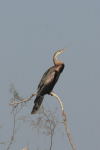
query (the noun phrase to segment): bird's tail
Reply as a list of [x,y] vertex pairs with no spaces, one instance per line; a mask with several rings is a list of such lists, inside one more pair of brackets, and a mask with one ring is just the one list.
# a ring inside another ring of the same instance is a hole
[[38,110],[39,109],[44,97],[45,96],[37,96],[34,102],[34,104],[33,108],[31,112],[31,114],[35,114]]

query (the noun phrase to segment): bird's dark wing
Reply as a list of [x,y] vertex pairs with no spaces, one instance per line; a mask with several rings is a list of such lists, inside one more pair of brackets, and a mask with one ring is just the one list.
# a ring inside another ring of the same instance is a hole
[[47,85],[50,83],[54,80],[55,72],[54,70],[49,76],[47,76],[44,84]]
[[52,82],[53,83],[55,76],[55,71],[51,72],[49,71],[51,70],[47,70],[43,76],[38,87],[38,90],[36,98],[34,102],[34,106],[32,110],[31,114],[35,114],[38,110],[43,100],[44,96],[44,94],[46,94],[50,92],[49,89],[50,91],[49,87],[53,87],[52,84],[53,86]]
[[41,91],[41,89],[45,86],[43,85],[47,85],[53,81],[55,75],[55,71],[53,71],[54,69],[54,67],[52,67],[46,71],[43,76],[38,86],[37,93]]

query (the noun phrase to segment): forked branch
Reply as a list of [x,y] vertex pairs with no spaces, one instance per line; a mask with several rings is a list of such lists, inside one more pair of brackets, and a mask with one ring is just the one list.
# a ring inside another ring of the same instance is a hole
[[63,119],[65,121],[63,123],[65,124],[65,128],[70,142],[73,149],[74,150],[75,150],[75,147],[72,141],[69,131],[67,122],[66,115],[64,111],[64,108],[61,100],[60,99],[55,93],[51,92],[50,95],[56,97],[58,100],[61,106]]
[[[60,99],[55,93],[51,92],[50,95],[56,97],[58,100],[61,106],[63,119],[65,121],[63,122],[65,125],[65,127],[67,134],[68,137],[70,142],[73,149],[74,150],[75,150],[75,147],[72,141],[69,131],[67,122],[66,115],[64,111],[64,109],[62,101]],[[33,94],[26,100],[21,101],[17,102],[14,102],[8,105],[12,105],[21,103],[29,101],[34,95],[35,95],[37,94]]]

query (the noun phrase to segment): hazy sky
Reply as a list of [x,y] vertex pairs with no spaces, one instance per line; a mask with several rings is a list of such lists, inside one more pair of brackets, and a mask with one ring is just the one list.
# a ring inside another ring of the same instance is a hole
[[[65,68],[58,81],[53,91],[60,97],[63,103],[65,112],[67,116],[68,126],[72,139],[77,150],[100,150],[100,0],[86,0],[82,1],[76,0],[43,0],[41,1],[37,0],[27,1],[29,0],[5,1],[1,0],[0,3],[0,74],[0,102],[1,100],[0,111],[1,116],[0,125],[4,125],[0,130],[0,142],[10,140],[12,134],[13,122],[13,116],[10,114],[12,107],[8,106],[10,98],[13,96],[9,94],[9,87],[12,82],[18,91],[19,91],[20,95],[26,98],[31,96],[32,93],[36,93],[38,84],[43,74],[49,67],[53,66],[53,56],[56,51],[68,46],[70,47],[62,53],[58,58],[58,60],[62,60],[65,64]],[[50,145],[50,137],[46,138],[42,135],[38,136],[29,124],[19,121],[21,127],[15,135],[15,143],[11,145],[10,150],[18,149],[19,150],[27,146],[27,139],[29,142],[29,149],[31,150],[40,147],[40,149],[38,150],[49,149]],[[66,134],[64,125],[59,123],[60,128],[65,134],[64,138],[62,140],[61,134],[57,132],[54,136],[52,150],[59,149],[68,150],[72,149]],[[49,106],[50,110],[54,111],[55,107],[58,107],[59,121],[62,121],[61,110],[59,103],[54,97],[47,95],[44,99],[43,103],[45,106],[45,101]],[[20,111],[19,116],[30,114],[34,101],[34,97],[30,107],[25,107]],[[4,145],[0,145],[1,149],[7,149],[8,144]],[[36,116],[32,115],[32,119],[36,118]]]

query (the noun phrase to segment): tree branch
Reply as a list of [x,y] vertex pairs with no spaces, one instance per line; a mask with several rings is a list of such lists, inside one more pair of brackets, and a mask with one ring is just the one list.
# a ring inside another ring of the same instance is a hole
[[14,102],[8,105],[12,105],[22,103],[28,101],[35,95],[37,94],[33,94],[26,100],[21,101],[17,102]]
[[72,141],[69,131],[67,122],[66,115],[64,111],[64,108],[61,100],[60,99],[55,93],[51,92],[50,95],[56,97],[58,100],[61,106],[63,119],[65,121],[63,123],[65,124],[65,128],[70,142],[73,149],[74,150],[75,150],[75,147]]
[[9,150],[9,149],[11,145],[13,140],[14,140],[15,128],[15,119],[16,113],[15,115],[13,110],[13,112],[14,120],[13,131],[12,135],[11,140],[7,149],[8,150]]

